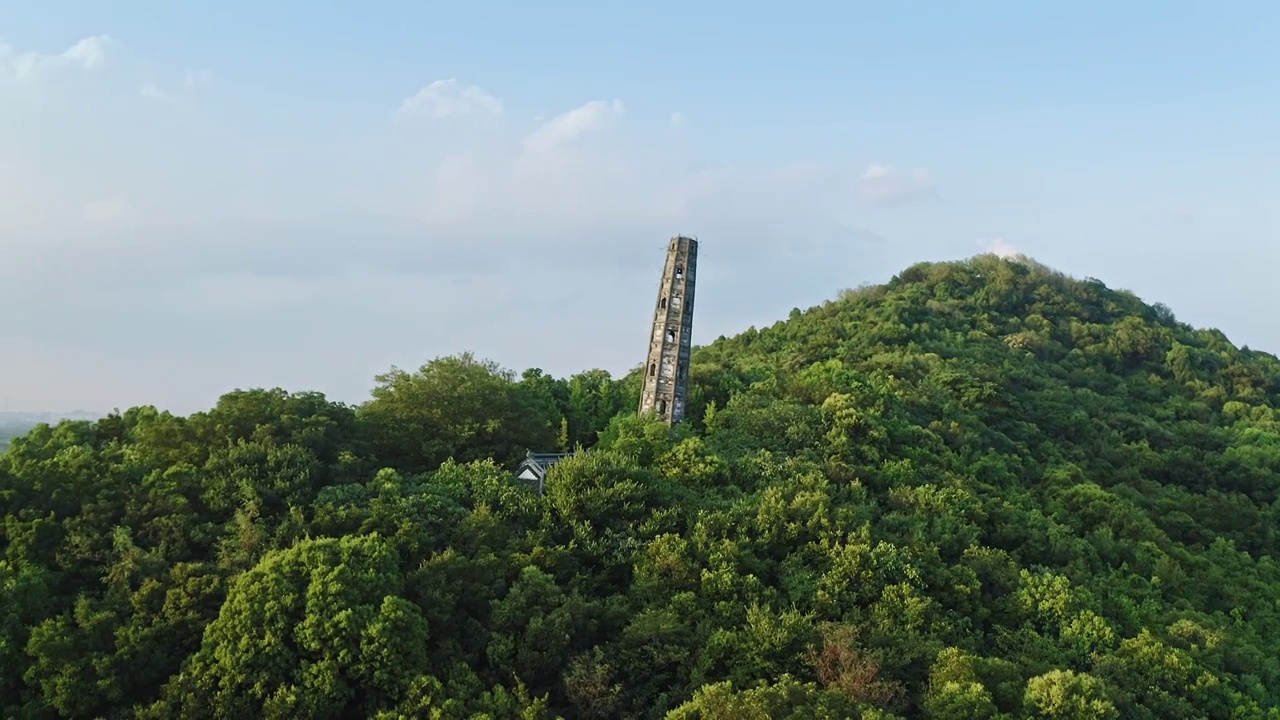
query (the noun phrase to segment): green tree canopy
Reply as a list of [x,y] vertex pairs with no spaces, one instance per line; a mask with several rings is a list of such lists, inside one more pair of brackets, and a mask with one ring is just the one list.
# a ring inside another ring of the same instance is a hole
[[[354,408],[312,393],[255,388],[228,393],[207,411],[183,418],[150,406],[28,429],[0,458],[0,716],[84,718],[251,717],[604,718],[1136,718],[1280,718],[1280,362],[1095,280],[1074,280],[1033,262],[984,258],[913,266],[889,280],[693,350],[687,421],[674,427],[636,415],[641,375],[590,370],[562,379],[535,368],[517,373],[463,352],[378,376],[371,400]],[[542,496],[511,477],[525,451],[576,451],[550,469]]]

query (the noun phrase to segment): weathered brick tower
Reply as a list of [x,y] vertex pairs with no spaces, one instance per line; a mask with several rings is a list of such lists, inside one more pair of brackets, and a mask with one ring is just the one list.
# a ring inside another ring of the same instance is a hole
[[641,414],[652,413],[670,424],[679,423],[684,417],[687,397],[698,241],[690,237],[676,236],[670,241],[655,310],[639,410]]

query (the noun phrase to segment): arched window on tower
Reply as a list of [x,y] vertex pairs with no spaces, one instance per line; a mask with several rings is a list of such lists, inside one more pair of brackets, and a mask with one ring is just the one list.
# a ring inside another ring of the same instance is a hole
[[668,298],[664,297],[660,299],[659,308],[661,309],[666,309],[667,305],[667,299]]
[[674,330],[668,329],[666,333],[666,338],[667,342],[675,342],[675,335]]
[[649,375],[651,376],[655,376],[656,374],[656,363],[651,363],[649,367]]
[[679,280],[683,278],[683,269],[681,266],[677,266],[675,272],[675,280]]

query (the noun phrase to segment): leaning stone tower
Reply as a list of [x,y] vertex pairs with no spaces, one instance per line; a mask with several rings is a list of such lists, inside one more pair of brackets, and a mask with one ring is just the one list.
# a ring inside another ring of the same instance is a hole
[[642,415],[651,412],[670,424],[679,423],[684,417],[687,397],[698,241],[690,237],[676,236],[670,240],[655,309],[639,411]]

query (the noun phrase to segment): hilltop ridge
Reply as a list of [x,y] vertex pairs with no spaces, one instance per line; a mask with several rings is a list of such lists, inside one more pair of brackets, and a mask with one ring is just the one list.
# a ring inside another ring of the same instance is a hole
[[[519,374],[464,353],[378,376],[371,401],[355,409],[314,394],[252,389],[228,394],[207,412],[181,418],[149,408],[37,428],[0,458],[3,548],[0,694],[6,715],[138,717],[274,715],[342,716],[731,718],[1251,718],[1280,717],[1280,504],[1280,362],[1095,280],[1074,280],[1032,261],[986,257],[911,266],[891,279],[693,351],[687,421],[672,427],[636,415],[640,373],[616,379],[597,369],[559,380],[534,369]],[[509,468],[525,449],[589,448],[553,466],[541,498],[512,482]]]

